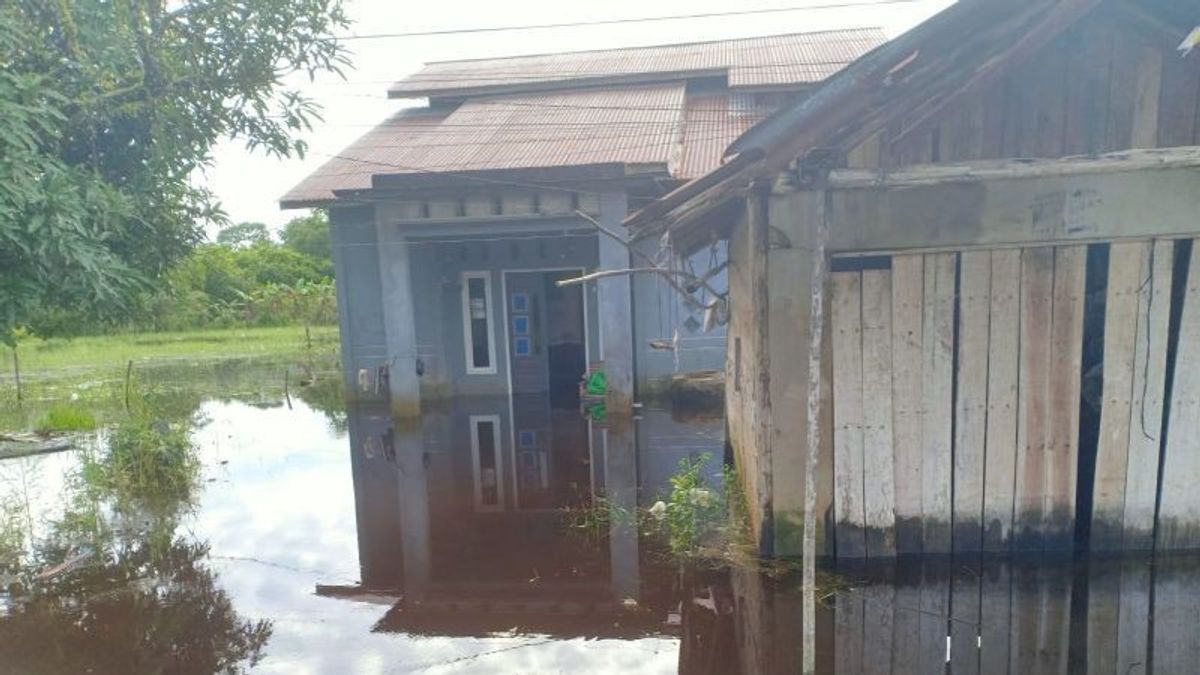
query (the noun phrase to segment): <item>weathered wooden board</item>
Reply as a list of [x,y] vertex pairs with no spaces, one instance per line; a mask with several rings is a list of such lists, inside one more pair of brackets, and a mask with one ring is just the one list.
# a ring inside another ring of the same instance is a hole
[[1065,246],[1056,248],[1055,259],[1049,387],[1046,478],[1045,535],[1044,547],[1048,550],[1067,551],[1073,547],[1078,455],[1082,350],[1086,281],[1087,249],[1083,246]]
[[988,390],[987,394],[988,412],[986,427],[986,461],[983,514],[984,525],[983,550],[990,552],[1003,552],[1009,550],[1013,519],[1015,473],[1016,467],[1018,362],[1020,327],[1020,280],[1021,258],[1019,249],[992,251],[991,259]]
[[1070,637],[1071,577],[1061,568],[1038,564],[1034,565],[1019,565],[1013,568],[1014,581],[1013,586],[1012,651],[1010,657],[1011,673],[1067,673]]
[[1194,673],[1200,663],[1200,613],[1200,580],[1195,573],[1194,561],[1183,560],[1173,561],[1168,559],[1160,562],[1156,567],[1154,578],[1155,598],[1153,613],[1154,621],[1153,649],[1155,673]]
[[895,602],[892,650],[893,673],[920,673],[921,619],[922,615],[921,600],[921,582],[919,570],[913,579],[900,578],[894,592]]
[[956,556],[952,579],[951,595],[950,648],[950,672],[956,675],[978,675],[980,667],[981,575],[981,568],[977,557],[962,561]]
[[1108,560],[1092,561],[1088,574],[1087,635],[1087,674],[1092,675],[1119,675],[1116,669],[1121,581],[1118,561]]
[[924,257],[917,256],[895,256],[892,262],[893,402],[894,489],[896,528],[896,546],[898,554],[917,554],[921,552],[922,477],[923,395],[922,356],[924,300]]
[[927,562],[923,564],[922,576],[920,588],[920,606],[921,612],[919,620],[920,629],[918,653],[918,669],[910,672],[925,673],[944,672],[946,660],[950,594],[950,573],[942,564],[931,564]]
[[1174,242],[1160,241],[1147,248],[1140,271],[1137,295],[1137,336],[1134,349],[1126,480],[1124,504],[1122,551],[1153,549],[1155,511],[1158,489],[1158,474],[1161,442],[1174,251]]
[[864,603],[863,650],[863,671],[865,675],[890,675],[894,672],[892,666],[895,606],[895,589],[889,584],[880,583],[868,585],[861,590]]
[[1015,509],[1014,542],[1017,549],[1027,551],[1042,550],[1045,516],[1046,441],[1047,437],[1054,253],[1053,248],[1029,248],[1022,250],[1020,342],[1016,475],[1014,498]]
[[892,358],[892,294],[890,270],[864,270],[862,275],[862,368],[864,499],[867,555],[871,557],[891,557],[895,555],[895,510],[893,461]]
[[945,553],[951,551],[952,495],[952,480],[954,345],[954,317],[957,255],[952,253],[927,255],[925,264],[922,360],[923,440],[921,468],[923,552],[929,553]]
[[991,253],[986,251],[961,253],[960,271],[957,387],[954,456],[954,528],[953,545],[955,551],[977,551],[981,549],[981,526],[983,514],[985,455],[987,428],[989,335],[991,304]]
[[1132,121],[1131,146],[1135,148],[1150,148],[1157,147],[1160,97],[1162,82],[1163,60],[1162,52],[1154,46],[1142,45],[1138,51],[1134,106]]
[[864,664],[863,655],[864,643],[863,639],[864,617],[863,600],[857,588],[848,588],[837,592],[835,603],[835,631],[834,640],[836,673],[847,672],[862,673]]
[[1120,570],[1120,591],[1115,674],[1146,672],[1146,664],[1150,663],[1149,642],[1151,619],[1150,613],[1151,583],[1150,568],[1146,561],[1127,559],[1118,562]]
[[831,307],[834,338],[834,370],[833,375],[834,397],[834,464],[835,478],[834,501],[838,557],[861,558],[866,556],[865,519],[863,496],[864,465],[863,460],[863,385],[862,324],[862,274],[857,272],[833,273],[831,281]]
[[979,645],[980,675],[1009,675],[1010,641],[1012,634],[1011,598],[1012,594],[1010,568],[1005,564],[990,563],[984,566],[981,576],[980,629]]
[[1162,470],[1162,481],[1156,547],[1160,551],[1200,548],[1200,491],[1195,484],[1200,473],[1200,366],[1200,257],[1197,253],[1197,244],[1193,241],[1178,337],[1178,351],[1174,366],[1171,407]]
[[1137,327],[1138,291],[1143,263],[1149,252],[1148,243],[1115,243],[1110,247],[1105,320],[1102,406],[1096,458],[1090,543],[1093,551],[1118,551],[1122,544],[1123,523],[1132,402],[1134,361]]

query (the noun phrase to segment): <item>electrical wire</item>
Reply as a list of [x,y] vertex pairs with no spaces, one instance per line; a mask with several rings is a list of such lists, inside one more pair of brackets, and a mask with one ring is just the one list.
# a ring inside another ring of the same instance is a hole
[[919,3],[928,0],[874,0],[867,2],[837,2],[809,5],[710,12],[701,12],[685,14],[574,21],[498,26],[480,26],[463,28],[348,35],[337,38],[341,40],[364,40],[436,36],[581,27],[655,22],[772,14],[833,9],[845,9]]

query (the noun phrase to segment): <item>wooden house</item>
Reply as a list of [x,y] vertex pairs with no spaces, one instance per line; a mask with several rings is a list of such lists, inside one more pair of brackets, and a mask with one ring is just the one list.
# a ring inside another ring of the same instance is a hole
[[729,437],[763,552],[799,553],[810,495],[819,553],[846,560],[910,554],[1168,550],[1200,548],[1200,249],[1200,54],[1176,49],[1200,18],[1197,0],[963,0],[845,69],[808,97],[758,124],[727,148],[724,164],[642,209],[625,222],[647,238],[666,237],[678,251],[721,237],[729,242],[730,270],[727,406]]

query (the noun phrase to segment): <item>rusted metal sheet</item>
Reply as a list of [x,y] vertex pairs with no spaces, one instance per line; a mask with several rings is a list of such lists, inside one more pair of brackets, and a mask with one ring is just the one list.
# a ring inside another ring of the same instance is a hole
[[730,86],[736,88],[757,88],[817,83],[832,75],[851,62],[887,40],[879,28],[858,28],[679,44],[428,63],[421,71],[392,84],[388,94],[397,97],[449,96],[484,92],[488,90],[587,81],[695,73],[727,76]]

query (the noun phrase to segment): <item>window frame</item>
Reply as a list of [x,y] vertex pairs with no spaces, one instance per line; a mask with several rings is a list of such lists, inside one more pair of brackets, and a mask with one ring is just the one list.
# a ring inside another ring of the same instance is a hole
[[[498,372],[497,365],[497,355],[495,345],[495,328],[491,273],[486,271],[464,271],[461,275],[461,299],[463,322],[464,354],[465,371],[467,375],[494,375]],[[483,280],[487,331],[488,366],[481,368],[474,365],[474,332],[470,309],[470,282],[473,278]]]
[[[474,499],[474,504],[476,512],[496,512],[505,510],[505,476],[502,464],[504,454],[501,441],[502,435],[500,415],[470,415],[469,419],[470,435],[473,465]],[[490,423],[492,427],[494,469],[496,473],[496,488],[497,504],[485,504],[483,498],[481,447],[479,429],[481,423]]]

